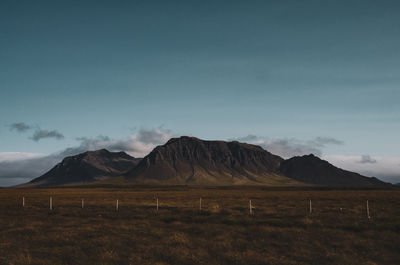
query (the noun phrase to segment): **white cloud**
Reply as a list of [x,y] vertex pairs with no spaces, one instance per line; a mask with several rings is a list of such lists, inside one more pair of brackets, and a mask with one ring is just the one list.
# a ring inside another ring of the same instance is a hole
[[77,148],[79,152],[90,150],[95,150],[105,148],[111,151],[124,151],[131,155],[135,157],[143,157],[149,153],[153,149],[158,145],[164,144],[171,138],[176,135],[170,130],[161,128],[157,128],[155,129],[141,129],[138,133],[130,135],[125,139],[113,139],[109,137],[100,135],[100,136],[93,138],[82,137],[77,139],[81,142],[79,147]]
[[373,158],[369,155],[362,155],[361,158],[362,159],[358,162],[361,163],[377,163],[376,159]]
[[37,153],[18,152],[0,152],[0,162],[11,162],[16,161],[29,159],[34,158],[42,157],[45,155]]
[[265,137],[261,137],[254,135],[250,135],[234,139],[240,141],[249,143],[259,145],[268,151],[272,153],[280,156],[284,158],[289,158],[295,156],[299,156],[303,155],[312,154],[319,156],[322,154],[322,149],[329,145],[342,145],[343,142],[334,138],[330,137],[317,137],[313,139],[309,140],[301,140],[294,138],[282,138],[272,139]]

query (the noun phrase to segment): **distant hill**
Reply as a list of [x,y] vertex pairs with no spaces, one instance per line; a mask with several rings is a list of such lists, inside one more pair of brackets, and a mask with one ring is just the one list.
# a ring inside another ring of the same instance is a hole
[[298,182],[281,175],[279,171],[280,163],[284,160],[280,157],[272,154],[258,146],[244,143],[219,141],[207,141],[192,137],[183,136],[183,137],[170,139],[165,145],[156,147],[152,152],[141,160],[139,164],[125,175],[127,182],[162,184],[192,184],[223,185],[246,184],[283,185],[296,185]]
[[323,160],[311,154],[286,160],[265,150],[259,146],[239,142],[211,141],[202,140],[194,137],[183,136],[178,138],[172,138],[166,144],[157,147],[142,159],[134,158],[123,152],[110,152],[104,149],[86,152],[75,156],[67,157],[60,163],[43,175],[22,186],[56,186],[72,184],[94,184],[98,183],[127,184],[178,185],[258,185],[281,186],[306,185],[348,185],[352,186],[375,185],[383,185],[387,184],[375,178],[366,177],[359,174],[338,168]]
[[124,152],[110,152],[105,149],[94,151],[90,151],[77,155],[64,158],[60,163],[53,167],[50,171],[26,184],[23,186],[56,186],[68,184],[73,184],[90,183],[122,175],[134,167],[139,161],[141,160],[130,156]]
[[301,157],[297,156],[284,161],[281,163],[280,170],[284,175],[293,179],[306,183],[320,185],[353,185],[357,186],[362,185],[381,185],[388,184],[375,178],[366,177],[359,174],[341,169],[334,166],[328,162],[310,154]]

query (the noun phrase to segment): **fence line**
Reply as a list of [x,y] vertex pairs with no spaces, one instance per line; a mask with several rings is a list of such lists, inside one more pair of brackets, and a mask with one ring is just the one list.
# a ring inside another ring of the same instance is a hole
[[[370,201],[366,200],[366,216],[370,221],[371,217],[370,212],[369,202]],[[255,207],[253,206],[252,201],[253,200],[249,200],[249,206],[248,204],[249,213],[253,215]],[[53,199],[51,195],[49,198],[49,209],[52,210],[54,209],[53,204]],[[203,210],[203,206],[202,197],[199,197],[199,209],[200,213]],[[312,201],[310,198],[309,201],[309,206],[308,206],[310,215],[313,211]],[[119,199],[116,199],[115,209],[117,213],[119,210]],[[159,209],[159,199],[160,198],[156,197],[156,210],[158,213]],[[25,208],[26,206],[26,200],[24,195],[22,198],[22,207]],[[81,208],[83,209],[85,205],[85,202],[83,197],[81,200]],[[340,207],[338,211],[343,212],[343,208]]]

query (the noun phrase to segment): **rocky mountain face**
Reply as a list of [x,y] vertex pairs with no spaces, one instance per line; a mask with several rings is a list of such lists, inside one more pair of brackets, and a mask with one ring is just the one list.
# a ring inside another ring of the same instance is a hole
[[109,178],[122,175],[134,167],[141,160],[130,156],[124,152],[110,152],[104,149],[94,151],[90,151],[77,155],[64,158],[63,160],[49,171],[40,177],[37,178],[26,184],[29,186],[56,186],[70,184],[90,183]]
[[388,184],[375,178],[366,177],[359,174],[341,169],[334,166],[328,162],[311,154],[299,157],[297,156],[289,159],[282,162],[280,168],[281,173],[290,178],[306,183],[318,185],[348,185],[353,186],[368,185],[381,185]]
[[172,138],[166,144],[157,147],[149,154],[142,159],[134,158],[123,152],[110,152],[104,149],[96,151],[90,151],[75,156],[67,157],[48,172],[22,186],[57,186],[69,184],[98,183],[106,183],[123,184],[127,183],[136,184],[191,185],[256,185],[287,186],[311,184],[318,185],[349,185],[353,186],[366,185],[386,185],[382,181],[338,168],[323,160],[313,155],[292,158],[285,160],[278,156],[270,153],[259,146],[239,142],[207,141],[192,137],[183,136],[179,138]]
[[221,185],[244,184],[261,184],[282,185],[291,184],[295,186],[296,182],[279,174],[280,163],[284,160],[280,157],[272,154],[257,146],[238,142],[210,141],[206,141],[193,137],[182,136],[184,137],[170,139],[165,145],[156,147],[151,153],[142,159],[138,165],[126,174],[126,180],[138,183],[188,184],[209,184]]

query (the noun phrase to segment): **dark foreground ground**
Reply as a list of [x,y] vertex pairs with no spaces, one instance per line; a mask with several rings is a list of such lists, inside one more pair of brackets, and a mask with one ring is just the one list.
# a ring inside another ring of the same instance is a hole
[[[147,187],[143,188],[90,188],[26,189],[0,189],[0,264],[165,264],[400,264],[400,190],[288,190],[253,188],[180,188],[160,189]],[[367,198],[369,202],[371,219],[366,216],[366,202]],[[248,207],[251,198],[255,213],[250,216]],[[53,198],[54,209],[49,211],[49,195]],[[309,213],[309,198],[312,199],[313,213]],[[202,197],[202,212],[199,211],[199,197]],[[158,197],[160,209],[156,211],[156,197]],[[115,208],[116,198],[119,200],[119,212]],[[85,199],[85,208],[81,208],[81,198]],[[25,196],[25,208],[20,207]]]

